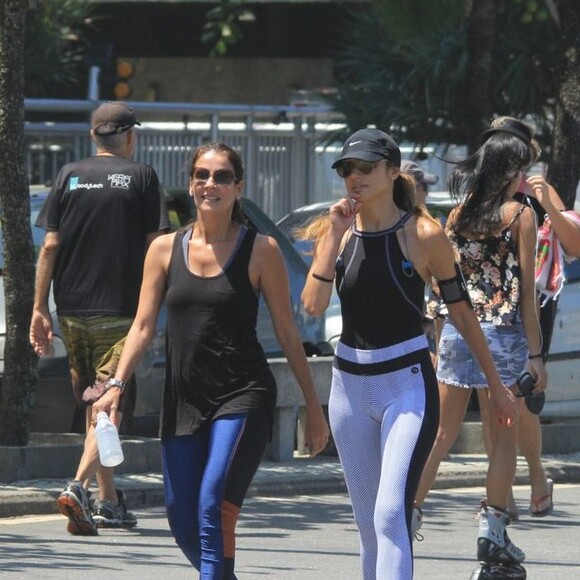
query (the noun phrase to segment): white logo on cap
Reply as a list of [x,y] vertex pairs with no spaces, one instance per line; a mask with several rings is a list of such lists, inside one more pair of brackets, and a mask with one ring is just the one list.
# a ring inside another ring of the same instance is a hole
[[352,146],[362,142],[360,139],[359,141],[357,141],[349,143],[349,146]]

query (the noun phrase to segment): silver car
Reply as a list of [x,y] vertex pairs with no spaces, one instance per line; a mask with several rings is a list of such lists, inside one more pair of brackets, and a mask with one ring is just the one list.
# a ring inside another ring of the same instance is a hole
[[[580,417],[580,260],[575,260],[566,265],[566,281],[559,298],[550,350],[546,363],[549,381],[545,404],[541,416],[545,418]],[[312,244],[296,238],[296,232],[318,216],[326,214],[330,207],[338,200],[330,200],[300,207],[285,216],[277,222],[277,226],[288,236],[307,263],[311,264]],[[334,290],[326,315],[325,324],[325,338],[334,346],[339,337],[342,326],[340,306],[338,298]],[[444,223],[447,215],[454,204],[445,190],[440,192],[429,192],[426,202],[430,213]]]
[[[38,359],[38,379],[30,426],[32,432],[84,432],[84,413],[77,410],[73,396],[68,367],[68,356],[59,331],[55,305],[50,295],[50,308],[53,315],[55,337],[49,354]],[[165,375],[165,344],[166,310],[162,306],[157,323],[157,331],[134,374],[137,388],[133,390],[133,398],[123,421],[122,433],[137,435],[157,435]],[[304,309],[299,298],[309,269],[291,243],[266,214],[252,200],[242,199],[242,208],[250,226],[275,238],[283,254],[289,275],[292,310],[307,356],[327,354],[331,347],[324,343],[324,318],[309,316]],[[172,229],[176,229],[193,220],[195,215],[195,207],[187,191],[175,189],[165,192]],[[269,312],[261,299],[258,317],[258,337],[267,357],[272,359],[283,355],[275,336]],[[48,187],[34,185],[31,189],[31,220],[34,246],[38,249],[42,243],[45,231],[33,226],[48,194]],[[5,334],[5,318],[3,286],[0,276],[0,377],[3,373],[3,358]],[[0,234],[0,260],[2,238]]]

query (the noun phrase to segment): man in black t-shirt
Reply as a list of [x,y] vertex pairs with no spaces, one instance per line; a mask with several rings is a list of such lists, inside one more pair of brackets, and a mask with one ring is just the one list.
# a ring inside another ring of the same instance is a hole
[[[60,511],[69,518],[68,531],[76,535],[98,535],[97,527],[133,527],[138,521],[126,508],[123,493],[115,488],[112,469],[100,466],[93,427],[90,423],[90,404],[109,388],[124,389],[124,384],[113,379],[124,341],[136,312],[146,250],[149,243],[169,227],[164,195],[155,171],[150,166],[132,161],[136,135],[133,127],[139,124],[132,110],[123,102],[108,102],[97,108],[91,116],[91,136],[97,148],[97,155],[63,166],[35,223],[47,231],[37,262],[35,298],[29,338],[38,355],[46,352],[53,337],[52,319],[47,305],[52,282],[59,323],[68,354],[74,396],[79,406],[87,407],[87,433],[84,450],[74,480],[68,484],[57,500]],[[88,486],[96,474],[100,495],[90,508]]]

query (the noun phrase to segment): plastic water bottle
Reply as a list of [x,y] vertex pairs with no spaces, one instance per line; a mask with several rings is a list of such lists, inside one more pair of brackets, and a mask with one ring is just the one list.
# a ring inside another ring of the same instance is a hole
[[110,419],[106,412],[102,411],[97,414],[97,422],[95,430],[95,434],[101,465],[105,467],[113,467],[118,465],[123,462],[124,457],[117,428]]

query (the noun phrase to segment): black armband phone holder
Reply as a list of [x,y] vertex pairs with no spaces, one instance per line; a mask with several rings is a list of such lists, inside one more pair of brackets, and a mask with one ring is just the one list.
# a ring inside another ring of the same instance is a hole
[[441,297],[446,304],[451,304],[463,301],[467,302],[472,309],[473,307],[462,271],[457,263],[455,263],[456,276],[450,279],[438,281],[437,283],[440,291]]

